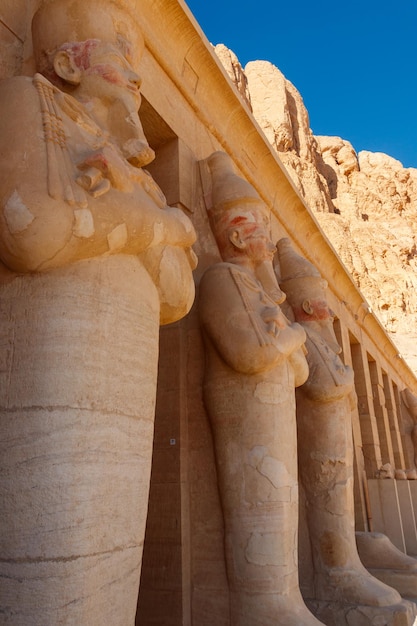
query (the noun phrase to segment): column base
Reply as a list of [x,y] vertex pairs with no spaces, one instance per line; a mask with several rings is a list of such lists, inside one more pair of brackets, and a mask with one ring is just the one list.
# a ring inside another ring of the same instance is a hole
[[340,602],[335,602],[311,600],[305,600],[307,606],[314,615],[327,626],[373,626],[380,624],[386,626],[413,626],[417,612],[417,606],[412,602],[405,600],[395,605],[381,607],[377,606],[351,605]]
[[[298,590],[294,590],[286,594],[270,593],[251,594],[247,592],[241,593],[231,593],[231,626],[324,626],[323,622],[318,620],[310,611],[307,606]],[[409,626],[407,621],[403,626]]]
[[417,559],[407,555],[402,552],[392,544],[388,537],[381,533],[361,532],[356,532],[356,539],[359,555],[362,562],[369,572],[376,578],[398,591],[401,596],[408,598],[417,598]]

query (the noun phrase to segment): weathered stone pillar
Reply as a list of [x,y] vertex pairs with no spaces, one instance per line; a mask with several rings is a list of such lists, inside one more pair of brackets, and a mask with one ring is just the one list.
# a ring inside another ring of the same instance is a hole
[[333,329],[333,316],[327,304],[325,293],[326,285],[313,265],[294,251],[288,239],[281,239],[278,244],[281,277],[280,286],[286,293],[296,320],[305,328],[309,378],[297,391],[297,413],[298,451],[300,478],[306,497],[306,515],[311,546],[314,575],[313,592],[307,603],[316,616],[330,626],[347,626],[351,623],[372,624],[382,618],[387,625],[401,624],[401,620],[409,620],[414,611],[412,605],[402,602],[399,593],[370,575],[359,559],[355,538],[353,490],[353,449],[351,415],[351,403],[355,401],[353,393],[353,371],[338,358],[340,351]]
[[0,341],[5,356],[0,371],[0,500],[1,504],[0,561],[0,615],[13,626],[72,624],[78,626],[129,626],[134,623],[146,518],[152,450],[159,326],[182,318],[191,307],[194,291],[192,276],[194,229],[179,209],[168,207],[162,192],[142,167],[153,158],[138,116],[140,76],[137,71],[144,43],[136,19],[124,3],[111,0],[56,0],[42,3],[33,20],[33,43],[38,72],[33,78],[18,76],[0,84]]
[[219,486],[224,518],[225,550],[231,609],[230,626],[251,626],[258,623],[264,626],[315,626],[320,624],[307,609],[302,599],[298,583],[297,534],[298,528],[298,499],[295,406],[295,386],[302,383],[308,374],[302,346],[305,338],[300,326],[289,322],[277,304],[283,299],[272,270],[272,258],[276,250],[270,239],[268,211],[251,185],[235,174],[229,158],[224,153],[215,153],[208,160],[213,182],[210,218],[223,261],[208,268],[200,283],[200,314],[206,348],[206,364],[204,396],[213,431]]
[[2,288],[1,323],[3,338],[9,348],[5,374],[2,378],[0,401],[2,518],[0,540],[2,559],[0,563],[2,615],[13,625],[39,624],[52,626],[59,623],[86,625],[120,624],[124,626],[134,623],[147,507],[153,436],[153,422],[158,352],[159,302],[155,286],[136,257],[117,256],[106,259],[83,261],[70,267],[31,277],[17,277]]

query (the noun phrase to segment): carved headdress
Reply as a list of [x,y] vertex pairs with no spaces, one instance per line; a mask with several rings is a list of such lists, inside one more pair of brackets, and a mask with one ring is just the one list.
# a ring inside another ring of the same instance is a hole
[[139,25],[128,0],[62,0],[44,0],[33,18],[32,25],[33,44],[37,68],[42,74],[47,75],[53,55],[64,43],[73,42],[79,42],[95,39],[113,44],[117,46],[136,70],[143,52],[144,43],[143,38]]
[[[205,161],[201,165],[202,180],[206,206],[212,229],[222,256],[225,260],[225,253],[231,246],[229,235],[233,230],[243,226],[248,234],[253,227],[254,232],[260,225],[270,228],[270,210],[250,183],[238,175],[235,170],[231,159],[226,153],[219,151],[214,153]],[[274,302],[279,303],[283,302],[285,296],[280,290],[270,261],[265,261],[256,268],[256,277]]]
[[231,228],[250,223],[258,224],[260,219],[269,226],[270,215],[269,210],[252,185],[236,173],[232,160],[226,153],[219,151],[212,154],[204,163],[208,172],[209,183],[204,184],[206,206],[213,232],[217,240],[222,239],[223,235]]
[[[106,142],[109,129],[103,129],[90,117],[87,110],[68,94],[68,84],[73,84],[70,80],[55,73],[54,61],[59,50],[77,51],[77,66],[87,70],[89,61],[89,52],[101,42],[115,46],[136,71],[143,53],[144,41],[138,23],[130,7],[131,0],[43,0],[32,21],[33,46],[38,73],[34,76],[34,84],[39,94],[47,153],[48,173],[48,191],[52,198],[65,200],[70,205],[82,207],[87,206],[86,194],[76,180],[81,180],[79,172],[70,158],[67,147],[67,135],[64,128],[63,113],[74,122],[81,125],[94,139],[95,150],[101,149]],[[119,143],[124,157],[137,167],[141,167],[154,159],[154,153],[146,141],[139,118],[133,123],[129,115],[124,115],[123,102],[118,121]],[[124,123],[126,131],[124,137],[121,129]],[[126,114],[133,112],[126,106]]]
[[288,238],[283,238],[278,241],[277,245],[280,273],[279,285],[286,295],[289,303],[292,307],[297,307],[304,301],[312,298],[327,287],[327,282],[323,279],[315,266],[304,257],[295,252]]

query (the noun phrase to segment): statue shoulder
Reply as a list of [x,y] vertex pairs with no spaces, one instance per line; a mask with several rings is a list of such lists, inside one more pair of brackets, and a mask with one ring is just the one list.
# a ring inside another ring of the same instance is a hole
[[247,291],[250,292],[259,288],[255,278],[250,276],[250,274],[236,264],[228,262],[220,262],[209,267],[204,273],[200,283],[200,301],[206,303],[210,308],[215,305],[220,307],[241,305],[242,295]]
[[345,365],[337,354],[329,348],[325,340],[318,333],[312,333],[304,324],[303,326],[306,331],[306,338],[307,360],[309,367],[309,376],[307,382],[302,386],[302,390],[312,401],[329,402],[339,400],[348,396],[353,387],[354,376],[353,371],[350,367]]
[[0,83],[0,108],[2,112],[1,121],[3,124],[8,121],[4,117],[5,112],[10,111],[13,115],[13,119],[17,119],[22,113],[26,118],[31,114],[32,110],[40,111],[40,106],[37,92],[32,77],[20,76],[3,79]]
[[32,138],[36,138],[39,140],[43,137],[41,108],[37,91],[31,77],[18,76],[0,81],[0,158],[9,161],[11,153],[15,155],[19,148],[26,150],[33,143]]
[[32,78],[21,76],[7,79],[0,83],[0,258],[7,267],[14,271],[33,271],[47,259],[53,258],[69,239],[74,219],[73,211],[51,197],[48,191],[48,169],[47,154],[41,104],[38,91]]
[[210,277],[217,274],[222,274],[231,270],[235,270],[236,266],[235,264],[228,262],[219,262],[210,266],[205,270],[204,275],[205,276],[210,276]]
[[206,269],[200,281],[199,290],[199,295],[200,309],[203,315],[208,311],[212,312],[219,308],[223,310],[225,298],[229,299],[231,291],[233,290],[233,280],[232,273],[235,269],[232,263],[221,262],[212,265]]
[[33,87],[33,78],[28,76],[14,76],[7,78],[3,79],[0,83],[0,95],[4,93],[4,92],[11,93],[18,91],[22,91],[29,90]]
[[215,288],[217,283],[219,279],[223,279],[228,277],[230,273],[229,269],[232,264],[228,263],[220,262],[210,266],[205,270],[200,282],[200,291],[201,289],[205,290]]
[[219,280],[233,283],[235,280],[242,280],[251,283],[256,283],[255,278],[252,278],[248,272],[234,263],[228,262],[220,262],[210,266],[210,267],[206,269],[201,280],[201,283],[217,285]]

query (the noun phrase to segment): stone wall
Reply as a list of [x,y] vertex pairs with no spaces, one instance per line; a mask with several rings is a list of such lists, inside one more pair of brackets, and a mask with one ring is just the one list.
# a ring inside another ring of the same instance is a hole
[[5,0],[1,3],[0,10],[0,43],[2,52],[0,60],[0,78],[26,73],[30,73],[31,59],[31,39],[29,35],[31,17],[38,3],[38,0]]

